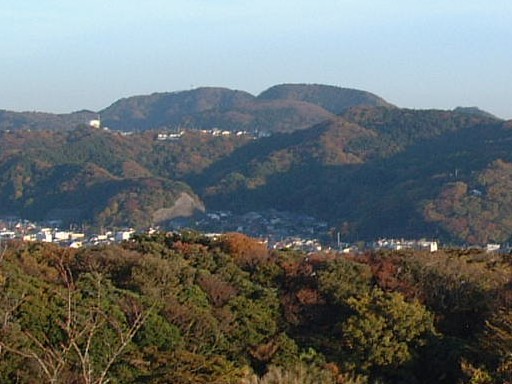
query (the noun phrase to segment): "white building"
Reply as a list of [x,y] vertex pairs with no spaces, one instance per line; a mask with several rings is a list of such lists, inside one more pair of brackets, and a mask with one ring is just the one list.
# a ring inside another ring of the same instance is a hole
[[129,240],[133,234],[135,232],[132,230],[128,230],[126,231],[120,231],[116,232],[114,238],[116,242],[120,242],[122,241]]
[[436,241],[423,241],[421,242],[420,243],[420,247],[429,251],[430,252],[437,252],[438,250],[438,245]]
[[69,240],[70,238],[70,232],[66,231],[56,231],[53,236],[54,241],[62,241]]
[[53,236],[50,230],[42,230],[36,234],[36,240],[44,242],[52,242],[53,240]]
[[501,247],[500,244],[490,243],[489,242],[486,246],[486,252],[497,252],[499,251]]
[[94,119],[89,121],[89,126],[92,128],[99,129],[101,126],[101,121],[98,117],[98,119]]

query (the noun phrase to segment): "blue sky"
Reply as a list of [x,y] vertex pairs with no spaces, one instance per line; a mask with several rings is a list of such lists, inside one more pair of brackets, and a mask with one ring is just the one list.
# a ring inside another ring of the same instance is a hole
[[512,0],[318,0],[314,1],[294,0],[93,0],[83,1],[61,0],[7,0],[0,3],[0,62],[0,109],[66,112],[82,109],[100,110],[122,97],[157,92],[184,90],[202,86],[218,86],[244,90],[256,94],[273,85],[284,83],[321,83],[370,91],[401,107],[451,109],[457,106],[478,106],[504,118],[512,118]]

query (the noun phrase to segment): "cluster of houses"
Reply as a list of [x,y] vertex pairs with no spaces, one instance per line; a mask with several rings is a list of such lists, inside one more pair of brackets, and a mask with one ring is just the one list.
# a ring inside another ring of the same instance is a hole
[[170,223],[172,229],[191,228],[205,233],[232,232],[239,232],[255,238],[262,239],[270,249],[294,249],[306,251],[321,251],[328,229],[327,223],[306,215],[283,212],[271,209],[257,212],[248,212],[244,214],[238,214],[228,211],[212,211],[190,218],[181,218],[174,220]]
[[185,132],[183,131],[181,131],[177,133],[158,133],[156,139],[159,141],[174,140],[178,140],[183,136]]
[[[198,132],[201,134],[215,136],[217,137],[234,135],[238,136],[249,135],[248,131],[237,131],[235,132],[227,130],[223,130],[216,128],[208,130],[194,130],[194,132]],[[181,130],[178,132],[162,132],[157,134],[156,140],[161,141],[173,140],[177,140],[181,139],[186,132],[186,130]]]
[[[218,128],[206,129],[196,129],[192,128],[186,129],[182,128],[172,129],[172,132],[167,131],[158,133],[156,136],[156,140],[160,141],[175,140],[180,140],[187,131],[198,132],[202,134],[214,136],[218,137],[235,135],[236,136],[250,135],[256,138],[268,137],[271,133],[262,131],[255,132],[252,134],[245,130],[233,131]],[[108,131],[111,129],[103,126],[100,116],[95,119],[93,119],[88,122],[89,127],[96,129],[102,129]],[[115,132],[124,136],[133,134],[133,130],[127,132],[116,130]]]
[[269,248],[274,249],[286,249],[297,250],[309,253],[312,252],[318,252],[322,251],[323,247],[318,239],[312,239],[296,237],[290,237],[268,244]]
[[88,245],[111,244],[109,243],[121,242],[130,239],[135,232],[133,229],[127,229],[115,231],[107,231],[102,234],[87,234],[82,231],[72,230],[65,230],[52,226],[44,227],[26,220],[21,220],[13,222],[0,220],[0,240],[5,239],[19,239],[25,241],[36,241],[50,243],[55,243],[65,247],[78,248]]
[[237,131],[235,132],[227,130],[223,130],[216,128],[214,128],[210,130],[200,130],[199,132],[203,134],[206,134],[214,136],[227,136],[234,135],[239,136],[248,135],[250,134],[246,131]]
[[[262,240],[270,249],[289,249],[307,252],[317,252],[328,249],[335,250],[345,253],[356,253],[367,250],[419,250],[431,252],[436,252],[439,247],[437,241],[424,239],[416,240],[394,239],[383,238],[372,242],[355,244],[343,243],[338,239],[337,246],[329,239],[327,223],[319,221],[308,216],[270,210],[262,212],[251,212],[241,215],[236,215],[227,211],[210,212],[195,220],[190,218],[177,220],[172,229],[189,228],[208,233],[240,232]],[[46,223],[45,227],[29,221],[11,217],[5,218],[0,218],[0,241],[6,239],[19,239],[25,241],[35,241],[53,243],[68,247],[77,248],[85,246],[116,243],[128,240],[135,234],[135,229],[109,230],[99,234],[89,234],[77,229],[63,230],[55,223]],[[478,248],[488,252],[512,252],[512,247],[492,243]],[[150,234],[155,229],[149,229]]]
[[425,250],[431,252],[436,252],[438,249],[438,243],[435,241],[429,241],[424,239],[418,240],[391,239],[380,239],[372,243],[371,249],[372,248],[376,250],[381,250],[385,249],[390,250],[402,250],[406,249],[419,250]]
[[[409,249],[412,250],[420,250],[432,252],[436,252],[439,246],[437,242],[423,239],[419,240],[389,239],[380,239],[369,244],[368,247],[375,250],[394,250],[396,251]],[[488,243],[482,246],[467,246],[461,248],[474,249],[478,249],[490,253],[510,253],[512,249],[509,244]]]

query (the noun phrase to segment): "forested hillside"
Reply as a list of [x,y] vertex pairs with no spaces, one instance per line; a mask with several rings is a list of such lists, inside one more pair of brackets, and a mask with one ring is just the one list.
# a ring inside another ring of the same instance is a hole
[[[293,211],[297,210],[324,218],[343,230],[348,239],[380,237],[429,236],[478,243],[489,241],[503,241],[512,235],[506,213],[508,209],[510,176],[506,170],[506,164],[512,162],[509,149],[512,136],[510,125],[500,120],[465,113],[433,110],[427,111],[381,108],[358,108],[309,129],[284,135],[278,135],[254,142],[223,159],[190,180],[191,185],[203,196],[208,206],[227,207],[236,210],[256,210],[271,206]],[[459,198],[479,193],[480,204],[464,205],[466,211],[455,208],[456,201],[443,201],[443,191],[450,188],[455,183],[464,183],[466,190]],[[496,172],[493,188],[501,192],[488,193],[488,185],[480,175]],[[447,204],[450,208],[440,215],[433,214],[438,204]],[[508,207],[498,212],[499,201]],[[477,221],[470,219],[482,214],[482,218]],[[472,226],[473,236],[466,228]]]
[[[512,188],[511,124],[475,108],[458,108],[453,111],[400,109],[369,93],[329,86],[291,84],[273,87],[256,97],[244,92],[218,88],[207,88],[123,99],[102,112],[102,122],[137,132],[96,129],[83,125],[63,130],[57,121],[54,130],[25,129],[0,131],[0,214],[19,215],[32,220],[61,219],[65,222],[97,226],[132,226],[137,228],[164,224],[183,212],[178,202],[191,202],[186,215],[206,210],[230,210],[238,213],[271,209],[307,214],[329,223],[332,232],[338,232],[348,242],[386,237],[434,238],[457,244],[503,243],[512,239]],[[261,131],[274,132],[271,136],[260,138]],[[218,135],[197,128],[215,128]],[[167,139],[157,139],[162,131]]]
[[215,137],[193,133],[186,134],[178,141],[157,141],[155,133],[125,136],[112,132],[91,129],[84,127],[73,131],[55,132],[8,132],[0,134],[0,214],[17,214],[33,220],[63,219],[65,223],[86,223],[96,226],[132,226],[139,228],[158,224],[173,217],[162,216],[162,210],[171,209],[179,197],[185,194],[193,200],[198,210],[203,210],[204,206],[191,188],[179,180],[186,174],[197,172],[251,139],[247,137]]
[[207,238],[197,233],[142,235],[121,245],[75,250],[36,243],[1,243],[0,260],[0,382],[5,383],[250,383],[260,384],[281,383],[508,383],[511,379],[512,318],[510,277],[512,270],[510,257],[470,251],[446,251],[434,253],[372,253],[356,256],[329,253],[308,255],[287,251],[268,252],[264,245],[241,234],[227,234],[217,238]]

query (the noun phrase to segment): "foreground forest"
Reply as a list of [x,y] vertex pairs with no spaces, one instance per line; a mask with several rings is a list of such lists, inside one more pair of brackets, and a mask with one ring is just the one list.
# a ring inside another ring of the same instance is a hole
[[0,258],[0,383],[234,383],[259,384],[282,383],[510,383],[512,379],[512,308],[512,257],[478,251],[445,250],[434,253],[404,252],[343,255],[332,253],[305,254],[293,251],[268,251],[264,245],[241,234],[232,233],[213,238],[195,232],[143,234],[124,244],[76,250],[60,248],[50,244],[13,242],[2,244]]

